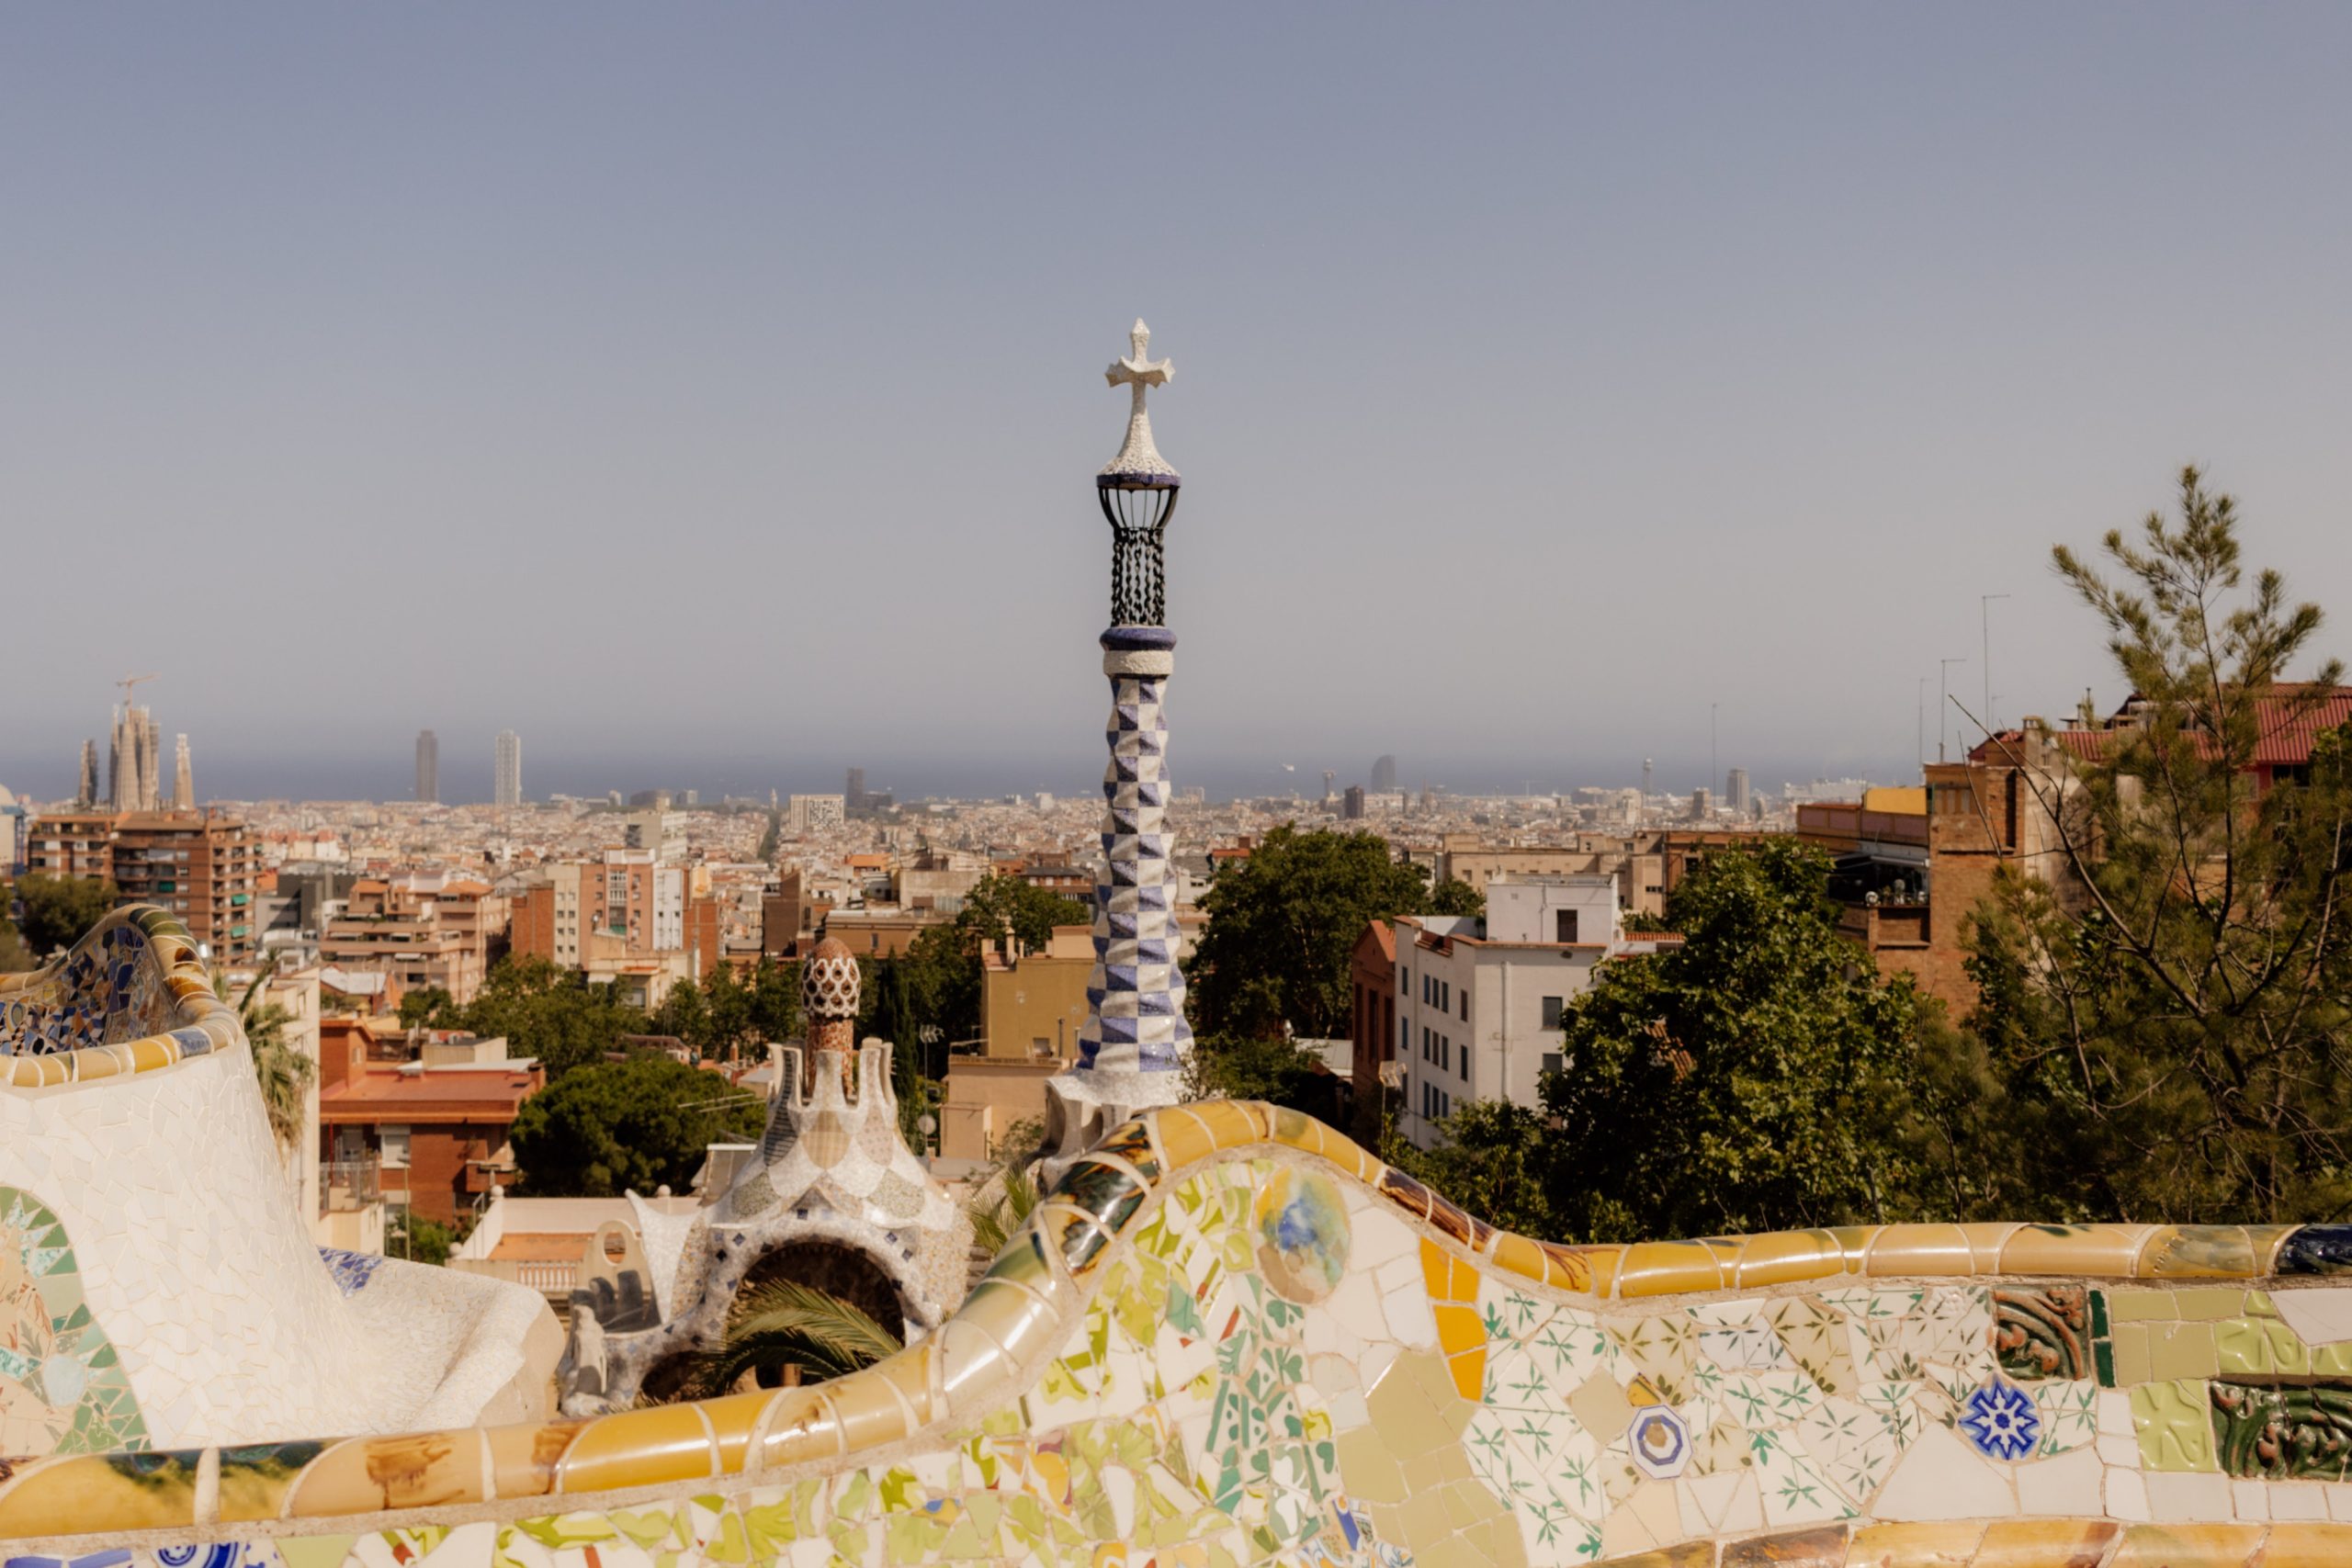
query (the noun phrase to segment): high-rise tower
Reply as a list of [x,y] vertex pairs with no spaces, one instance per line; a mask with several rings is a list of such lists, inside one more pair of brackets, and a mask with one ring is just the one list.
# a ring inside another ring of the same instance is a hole
[[97,750],[96,739],[85,739],[82,749],[78,786],[74,805],[85,809],[96,806],[98,800],[99,782]]
[[415,743],[415,771],[414,799],[421,803],[438,803],[437,760],[437,739],[434,730],[427,728],[420,731]]
[[495,741],[493,805],[503,807],[516,807],[523,803],[521,778],[521,745],[518,735],[511,730],[501,730]]
[[183,733],[175,737],[175,777],[172,806],[175,810],[193,810],[196,805],[192,779],[192,769],[188,737]]
[[1164,818],[1171,790],[1164,772],[1167,736],[1163,703],[1176,638],[1165,626],[1163,535],[1178,497],[1181,477],[1156,451],[1147,411],[1147,389],[1172,379],[1170,362],[1148,360],[1148,328],[1138,319],[1131,333],[1131,354],[1107,368],[1108,383],[1131,389],[1131,409],[1125,442],[1096,479],[1099,505],[1113,532],[1111,625],[1100,640],[1114,702],[1106,734],[1111,756],[1104,778],[1103,860],[1096,877],[1089,1008],[1074,1066],[1048,1080],[1047,1145],[1058,1161],[1074,1156],[1136,1111],[1178,1100],[1193,1040],[1183,1012],[1186,985],[1177,960],[1173,844]]

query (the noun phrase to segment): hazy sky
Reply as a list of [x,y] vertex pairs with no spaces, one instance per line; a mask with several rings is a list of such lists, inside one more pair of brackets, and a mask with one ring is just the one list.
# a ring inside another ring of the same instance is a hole
[[903,792],[1085,786],[1100,774],[1108,546],[1090,478],[1118,446],[1125,401],[1100,376],[1140,311],[1179,374],[1154,403],[1159,445],[1188,481],[1170,538],[1174,774],[1220,792],[1357,779],[1386,750],[1408,784],[1623,784],[1655,755],[1662,788],[1702,782],[1716,703],[1722,762],[1781,778],[1912,771],[1921,675],[1982,705],[1979,594],[1991,592],[1998,714],[2064,713],[2086,682],[2115,694],[2095,628],[2050,578],[2047,547],[2135,523],[2193,459],[2245,503],[2250,555],[2336,612],[2329,649],[2352,649],[2352,9],[2313,6],[14,6],[0,15],[0,783],[56,795],[123,675],[140,671],[164,731],[192,734],[200,794],[403,795],[418,727],[440,733],[446,795],[486,797],[493,732],[523,733],[526,789],[836,787],[845,762]]

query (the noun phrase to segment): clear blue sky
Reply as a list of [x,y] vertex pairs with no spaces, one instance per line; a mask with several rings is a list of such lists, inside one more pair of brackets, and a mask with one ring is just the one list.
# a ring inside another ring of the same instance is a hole
[[815,787],[854,761],[901,790],[1082,786],[1099,774],[1107,546],[1089,478],[1118,446],[1124,402],[1100,378],[1138,311],[1179,369],[1154,423],[1188,487],[1170,540],[1176,775],[1225,792],[1397,757],[1408,784],[1627,783],[1654,754],[1663,786],[1701,783],[1717,702],[1723,761],[1781,778],[1911,766],[1919,677],[1956,655],[1955,688],[1980,705],[1979,595],[1992,592],[1999,713],[2064,712],[2086,682],[2113,694],[2095,630],[2049,578],[2047,547],[2135,522],[2195,459],[2246,506],[2250,552],[2352,625],[2352,311],[2351,12],[2336,6],[17,6],[0,33],[0,571],[9,589],[0,783],[55,795],[123,674],[141,671],[164,731],[193,735],[201,794],[403,794],[414,730],[439,730],[447,794],[487,793],[492,733],[525,735],[528,789]]

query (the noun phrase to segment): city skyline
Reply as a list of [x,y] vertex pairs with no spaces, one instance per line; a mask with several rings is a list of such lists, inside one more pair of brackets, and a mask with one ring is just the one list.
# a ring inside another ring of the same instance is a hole
[[[2132,25],[2031,8],[1852,18],[1755,14],[1283,12],[1232,48],[1233,14],[1107,19],[1091,30],[943,12],[914,36],[865,14],[748,14],[681,33],[655,18],[521,8],[400,24],[349,14],[161,16],[135,35],[83,12],[30,14],[0,64],[0,126],[23,152],[0,178],[31,243],[0,256],[0,319],[21,369],[0,392],[0,459],[12,518],[134,553],[232,536],[239,547],[113,581],[101,640],[66,596],[35,596],[17,635],[53,652],[0,740],[0,780],[46,798],[68,795],[92,708],[123,668],[170,671],[158,699],[205,750],[207,793],[403,794],[396,733],[431,724],[450,739],[453,795],[502,725],[531,732],[536,787],[583,787],[615,773],[808,790],[859,754],[909,793],[1082,781],[1098,569],[1089,476],[1108,454],[1094,375],[1103,334],[1143,312],[1187,375],[1160,427],[1192,484],[1170,536],[1170,616],[1188,633],[1173,776],[1235,792],[1397,750],[1405,784],[1611,781],[1655,755],[1663,777],[1720,789],[1709,752],[1759,777],[1908,773],[1943,660],[1963,702],[2011,717],[2118,699],[2097,625],[2048,574],[2047,548],[2135,525],[2191,459],[2244,502],[2249,560],[2283,569],[2295,593],[2352,614],[2352,560],[2336,544],[2352,458],[2334,432],[2352,323],[2301,303],[2352,264],[2352,234],[2308,194],[2352,147],[2352,108],[2327,81],[2352,16],[2143,11]],[[287,661],[262,701],[244,649],[189,636],[190,598],[302,603],[322,547],[365,563],[366,592],[453,628],[388,657]],[[571,614],[654,559],[677,564],[686,604],[658,658],[586,657]],[[1068,214],[1135,180],[1153,194],[1144,238],[1109,267],[1068,237]],[[1279,698],[1338,649],[1375,668],[1298,714]],[[743,743],[746,671],[795,671],[825,660],[832,679],[763,682],[763,752]],[[1170,89],[1135,112],[1127,44]],[[200,63],[234,57],[245,91],[223,107]],[[182,240],[168,260],[134,238],[161,220]],[[675,118],[611,115],[639,100],[694,106]],[[1401,107],[1366,118],[1365,83]],[[917,729],[934,754],[887,754]]]

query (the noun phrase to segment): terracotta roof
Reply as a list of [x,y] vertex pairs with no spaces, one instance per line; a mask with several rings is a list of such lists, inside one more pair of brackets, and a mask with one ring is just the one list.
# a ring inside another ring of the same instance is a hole
[[[2251,764],[2257,767],[2296,766],[2308,762],[2320,734],[2352,721],[2352,687],[2322,688],[2308,682],[2282,682],[2256,700],[2257,739]],[[2075,757],[2096,761],[2118,737],[2131,733],[2127,726],[2097,729],[2069,728],[2052,731],[2052,738]],[[2022,730],[2013,728],[1996,733],[1969,750],[1969,761],[1979,762],[2006,761],[2023,738]],[[2301,701],[2313,691],[2324,693],[2315,704]],[[2129,702],[2115,716],[2120,719],[2129,714]]]
[[537,1073],[461,1069],[412,1073],[370,1070],[354,1079],[323,1088],[320,1099],[322,1122],[511,1121],[518,1106],[537,1089]]

